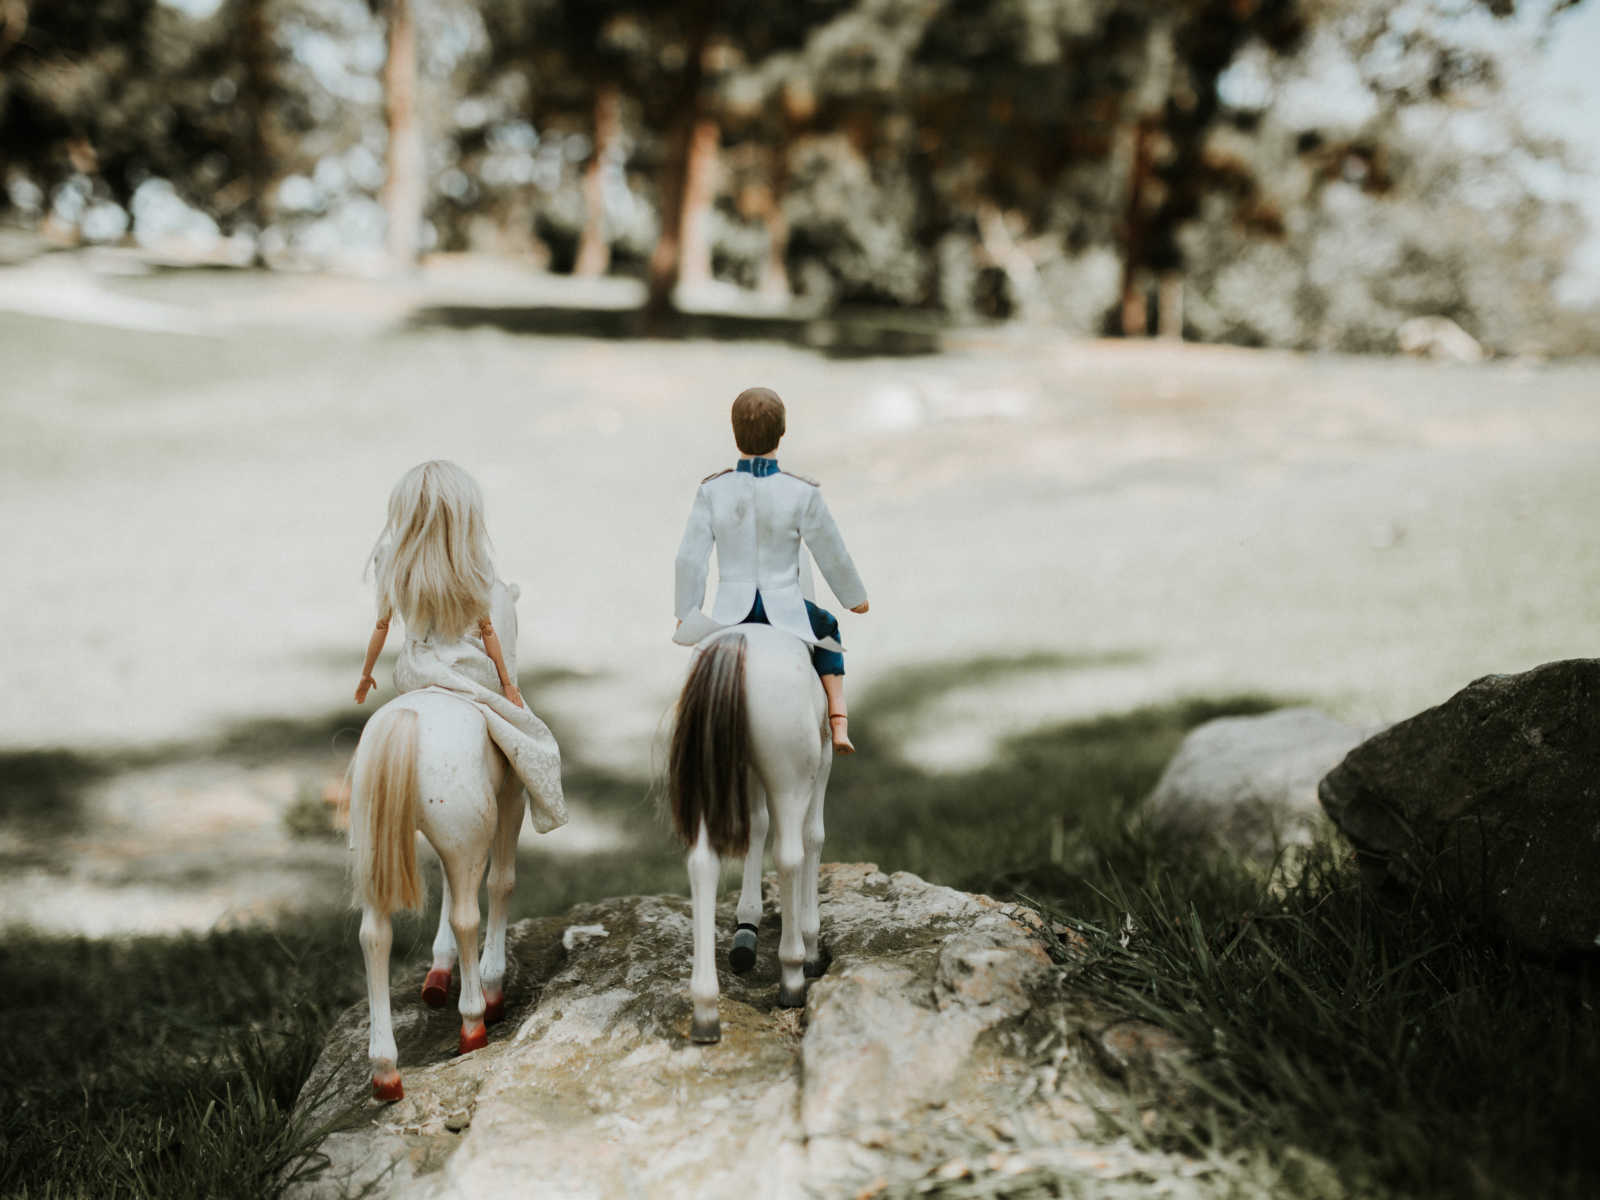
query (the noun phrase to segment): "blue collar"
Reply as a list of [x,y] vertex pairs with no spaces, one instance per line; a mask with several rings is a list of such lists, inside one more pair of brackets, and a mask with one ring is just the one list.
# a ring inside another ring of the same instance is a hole
[[776,459],[770,458],[757,457],[748,459],[741,458],[736,465],[736,471],[753,474],[756,478],[760,478],[779,473],[779,467]]

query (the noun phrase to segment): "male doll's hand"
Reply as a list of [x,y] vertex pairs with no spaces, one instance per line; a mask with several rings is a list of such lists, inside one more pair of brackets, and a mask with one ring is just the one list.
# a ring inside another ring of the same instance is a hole
[[861,604],[850,609],[851,612],[859,614],[866,614],[869,610],[869,602],[863,601]]

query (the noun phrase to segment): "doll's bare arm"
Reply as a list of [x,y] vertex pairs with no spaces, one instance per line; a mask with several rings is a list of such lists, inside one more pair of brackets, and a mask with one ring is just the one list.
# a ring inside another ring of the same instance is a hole
[[525,707],[522,696],[515,682],[510,676],[504,661],[502,646],[490,620],[484,617],[479,624],[479,632],[485,648],[496,669],[505,696],[519,707]]
[[359,684],[355,694],[356,703],[363,703],[369,690],[377,686],[372,673],[386,640],[391,617],[384,615],[378,619],[370,638]]

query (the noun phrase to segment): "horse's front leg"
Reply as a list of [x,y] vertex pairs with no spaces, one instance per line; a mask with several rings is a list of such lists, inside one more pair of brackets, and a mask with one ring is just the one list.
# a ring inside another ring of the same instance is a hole
[[449,922],[452,899],[448,873],[443,871],[441,865],[442,882],[440,909],[437,931],[433,942],[431,966],[422,987],[422,999],[429,1008],[442,1008],[447,1002],[452,970],[457,960],[457,947]]
[[699,1044],[720,1042],[719,991],[715,959],[715,906],[720,863],[710,844],[706,824],[702,819],[696,841],[688,856],[687,865],[690,880],[693,942],[693,962],[690,986],[692,1006],[691,1039]]
[[811,803],[806,816],[804,832],[803,901],[800,917],[800,929],[804,946],[804,973],[809,979],[823,975],[827,964],[820,943],[820,919],[818,891],[821,855],[824,838],[824,801],[832,760],[830,747],[825,754],[813,787]]
[[499,791],[497,828],[492,846],[487,884],[488,898],[488,913],[482,970],[485,999],[485,1022],[494,1024],[504,1016],[504,983],[506,972],[506,941],[509,901],[516,880],[516,853],[525,805],[520,780],[509,774]]
[[750,786],[750,841],[744,864],[740,895],[736,911],[736,926],[729,955],[729,963],[734,972],[743,973],[751,969],[756,963],[758,930],[762,914],[762,867],[770,821],[765,792],[752,771]]
[[364,905],[359,937],[365,964],[369,1010],[369,1058],[371,1067],[373,1096],[380,1101],[394,1101],[403,1098],[403,1086],[397,1067],[397,1049],[393,1032],[389,990],[389,961],[392,942],[391,917],[368,904]]

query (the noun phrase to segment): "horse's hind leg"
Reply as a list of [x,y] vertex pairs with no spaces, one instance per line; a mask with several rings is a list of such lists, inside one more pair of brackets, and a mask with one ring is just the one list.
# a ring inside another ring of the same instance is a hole
[[490,859],[487,881],[488,913],[482,970],[486,1004],[484,1020],[492,1025],[504,1016],[504,982],[506,971],[506,937],[509,901],[516,879],[516,852],[525,806],[520,780],[509,774],[498,795],[498,818]]
[[458,949],[461,974],[459,1006],[462,1022],[459,1047],[461,1054],[479,1048],[488,1043],[484,1017],[486,1003],[480,974],[478,943],[479,919],[478,893],[484,870],[487,846],[458,848],[442,856],[451,894],[449,921]]
[[715,960],[715,906],[720,863],[710,844],[707,828],[702,819],[696,841],[688,857],[692,909],[693,957],[690,991],[693,1008],[691,1039],[698,1043],[720,1042],[719,991]]
[[758,929],[762,914],[762,867],[770,820],[764,791],[755,773],[751,771],[750,794],[750,841],[744,864],[740,895],[736,911],[736,926],[728,962],[735,972],[743,973],[751,969],[756,961]]
[[805,952],[804,973],[807,978],[816,978],[824,973],[827,963],[820,945],[820,921],[818,891],[821,854],[824,837],[824,800],[831,767],[831,755],[825,755],[813,787],[812,799],[806,817],[803,835],[804,857],[803,872],[804,880],[800,927]]
[[452,896],[448,874],[444,871],[441,892],[440,912],[437,931],[432,947],[432,962],[422,988],[422,998],[429,1008],[442,1008],[447,1001],[452,970],[457,960],[456,942],[449,923]]
[[364,905],[359,937],[365,963],[369,1009],[369,1052],[374,1097],[381,1101],[393,1101],[403,1098],[403,1087],[397,1067],[397,1049],[393,1033],[389,991],[389,961],[392,942],[391,917],[368,904]]
[[778,871],[782,914],[779,948],[780,980],[778,1002],[781,1007],[803,1007],[805,1003],[805,977],[803,969],[807,949],[801,933],[805,891],[805,856],[801,827],[805,810],[794,795],[784,795],[778,801],[775,857]]

